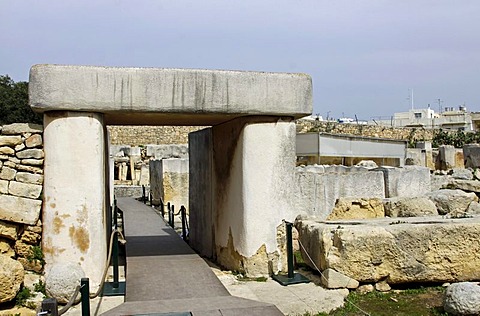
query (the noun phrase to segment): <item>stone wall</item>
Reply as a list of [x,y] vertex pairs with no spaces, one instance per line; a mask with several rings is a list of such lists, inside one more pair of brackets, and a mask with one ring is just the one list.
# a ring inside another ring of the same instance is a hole
[[188,133],[205,128],[201,126],[107,126],[110,136],[111,145],[128,145],[135,146],[151,144],[188,144]]
[[333,122],[304,120],[297,120],[297,133],[318,132],[323,132],[335,134],[344,134],[360,136],[385,138],[406,140],[425,141],[431,141],[434,134],[437,130],[433,129],[415,128],[397,128],[374,125],[369,125],[349,124]]
[[[365,125],[349,124],[333,122],[304,120],[296,120],[297,133],[318,132],[326,132],[336,134],[341,134],[394,139],[422,141],[431,141],[436,130],[419,128],[395,128],[376,125]],[[129,145],[134,146],[152,144],[188,144],[188,133],[205,128],[201,126],[108,126],[112,145]]]
[[25,270],[41,273],[43,269],[43,254],[40,247],[42,228],[41,218],[44,151],[43,152],[42,126],[30,124],[11,124],[0,127],[0,267],[9,266],[9,270],[0,268],[0,280],[12,283],[6,289],[0,281],[0,303],[12,300],[24,281]]

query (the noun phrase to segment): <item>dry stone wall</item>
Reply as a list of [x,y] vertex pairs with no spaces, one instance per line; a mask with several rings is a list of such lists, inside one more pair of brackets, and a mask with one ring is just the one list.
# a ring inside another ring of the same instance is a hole
[[23,282],[25,270],[40,273],[43,269],[40,243],[42,230],[41,217],[44,152],[42,135],[44,130],[40,125],[17,123],[0,127],[0,266],[4,267],[8,265],[9,269],[0,269],[0,279],[9,280],[7,285],[0,282],[0,303],[12,300]]
[[126,145],[135,146],[153,144],[188,144],[188,133],[196,131],[205,128],[204,126],[107,126],[110,135],[111,145]]

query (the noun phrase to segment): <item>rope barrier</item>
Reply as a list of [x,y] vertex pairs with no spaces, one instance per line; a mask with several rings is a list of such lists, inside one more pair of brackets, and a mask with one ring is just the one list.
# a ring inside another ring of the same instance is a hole
[[[307,256],[309,260],[313,265],[320,275],[324,280],[328,280],[326,278],[317,266],[299,239],[298,240],[299,244]],[[345,297],[345,300],[357,309],[364,314],[368,316],[372,316],[367,312],[365,311],[348,299],[348,297]],[[347,288],[350,281],[351,280],[348,280],[346,286],[345,284],[345,288]]]
[[[89,295],[90,299],[97,297],[101,292],[103,288],[110,264],[111,260],[113,245],[114,235],[118,233],[123,240],[125,240],[123,235],[118,229],[112,231],[110,238],[109,247],[107,258],[105,263],[105,267],[101,282],[98,289],[95,293]],[[76,287],[74,292],[67,304],[60,310],[59,309],[58,315],[62,315],[69,310],[75,301],[81,289],[80,285],[76,286]]]

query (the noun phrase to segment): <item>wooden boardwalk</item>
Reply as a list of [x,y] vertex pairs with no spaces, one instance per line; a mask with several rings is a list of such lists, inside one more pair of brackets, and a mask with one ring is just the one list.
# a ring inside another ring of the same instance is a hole
[[153,209],[131,198],[119,198],[117,204],[124,217],[124,234],[127,241],[126,248],[126,288],[125,303],[103,314],[104,315],[260,315],[264,316],[283,315],[274,305],[231,296],[202,258],[195,253],[163,220]]

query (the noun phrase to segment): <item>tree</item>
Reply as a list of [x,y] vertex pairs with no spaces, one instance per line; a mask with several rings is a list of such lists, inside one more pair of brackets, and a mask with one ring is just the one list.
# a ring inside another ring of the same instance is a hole
[[7,75],[0,75],[0,125],[15,123],[33,123],[42,124],[42,116],[32,111],[28,103],[28,82],[15,82]]

